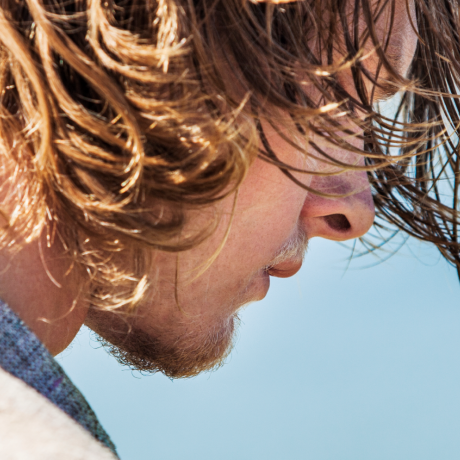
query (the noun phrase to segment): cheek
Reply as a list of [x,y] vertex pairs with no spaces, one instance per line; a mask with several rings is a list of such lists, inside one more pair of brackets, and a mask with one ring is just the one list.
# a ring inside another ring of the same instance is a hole
[[[293,168],[303,170],[314,170],[315,166],[315,160],[308,156],[306,152],[310,151],[306,137],[299,132],[286,111],[279,114],[283,117],[283,121],[286,125],[275,130],[271,125],[263,120],[261,122],[264,134],[273,153],[274,153],[279,161]],[[306,92],[314,99],[319,99],[321,94],[316,90],[312,90],[311,88],[305,87]],[[264,167],[264,176],[271,177],[276,175],[276,171],[270,171]],[[302,183],[307,183],[308,176],[303,175]],[[251,170],[256,173],[262,165],[260,163],[257,167]],[[266,166],[273,169],[273,166],[265,162]],[[318,96],[315,98],[313,91],[318,92]],[[264,147],[261,142],[260,147],[264,151]]]
[[[238,199],[237,217],[244,221],[270,220],[272,227],[283,225],[280,221],[276,222],[276,217],[296,212],[292,209],[297,207],[305,198],[306,191],[296,184],[277,166],[258,158],[251,167],[246,178],[240,187]],[[289,155],[287,151],[278,151],[276,156],[283,162],[295,168],[303,170],[309,167],[303,154],[296,152]],[[298,181],[307,186],[311,183],[312,176],[297,172],[290,172]]]
[[[257,158],[251,167],[245,180],[240,187],[237,206],[231,232],[228,243],[228,249],[233,247],[235,251],[244,251],[243,257],[254,256],[255,265],[259,268],[269,262],[275,253],[290,236],[295,231],[301,210],[306,198],[307,192],[286,176],[279,168]],[[298,179],[310,183],[312,178],[303,176]]]

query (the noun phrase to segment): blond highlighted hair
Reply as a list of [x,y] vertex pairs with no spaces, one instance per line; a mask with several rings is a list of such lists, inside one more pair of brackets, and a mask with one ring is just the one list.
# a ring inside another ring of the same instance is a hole
[[[146,275],[151,263],[148,254],[155,250],[179,252],[197,245],[212,232],[215,222],[196,234],[183,234],[188,209],[211,205],[236,190],[257,154],[291,176],[289,165],[280,163],[264,137],[261,118],[279,128],[284,122],[279,114],[284,113],[301,137],[313,132],[342,148],[358,151],[343,139],[351,126],[341,123],[340,113],[364,130],[366,164],[375,190],[375,200],[381,216],[418,237],[435,242],[448,259],[458,264],[457,218],[457,146],[452,140],[458,128],[458,100],[451,96],[459,86],[459,25],[457,4],[444,0],[416,0],[419,47],[408,78],[398,74],[386,57],[386,45],[377,38],[374,26],[383,8],[393,11],[395,0],[308,0],[279,5],[251,3],[245,0],[2,0],[0,10],[0,146],[11,197],[10,228],[1,235],[3,245],[14,247],[46,230],[50,241],[58,237],[74,261],[87,272],[91,283],[88,293],[92,304],[101,308],[134,307],[150,284]],[[403,91],[399,113],[393,121],[378,114],[363,82],[378,80],[367,72],[361,61],[363,44],[371,43],[394,84]],[[436,158],[446,166],[440,173],[452,176],[454,201],[450,206],[436,197]],[[337,77],[343,69],[351,69],[357,94],[348,94]],[[320,98],[312,101],[305,89],[309,85],[319,91]],[[310,147],[325,161],[335,162],[316,145]],[[358,20],[366,22],[364,34],[355,27]],[[340,43],[341,59],[332,58]],[[367,113],[365,120],[354,114]]]

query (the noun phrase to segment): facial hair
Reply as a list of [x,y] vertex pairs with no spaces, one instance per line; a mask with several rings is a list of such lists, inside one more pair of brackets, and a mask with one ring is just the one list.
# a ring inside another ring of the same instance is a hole
[[198,331],[191,331],[179,328],[174,334],[170,331],[166,330],[146,332],[138,327],[128,325],[125,319],[118,315],[112,317],[108,326],[106,315],[102,314],[103,323],[96,318],[100,315],[92,313],[88,326],[97,333],[96,338],[119,363],[132,369],[146,373],[152,373],[161,372],[171,378],[186,378],[195,376],[202,372],[215,370],[222,366],[232,349],[235,341],[237,327],[240,323],[238,315],[234,314],[204,333],[198,327]]
[[[132,325],[122,313],[109,315],[93,309],[90,313],[86,324],[98,334],[97,339],[118,362],[134,370],[149,373],[161,372],[171,378],[185,378],[194,376],[205,371],[216,370],[224,364],[234,345],[237,327],[240,322],[237,313],[223,319],[207,330],[203,331],[201,323],[179,323],[170,328],[165,327],[151,330],[147,332],[138,327]],[[297,260],[303,258],[308,245],[308,239],[304,230],[299,226],[295,234],[279,248],[274,257],[263,270],[268,270],[271,266],[293,259]],[[242,305],[248,302],[243,291],[232,300],[236,310]]]

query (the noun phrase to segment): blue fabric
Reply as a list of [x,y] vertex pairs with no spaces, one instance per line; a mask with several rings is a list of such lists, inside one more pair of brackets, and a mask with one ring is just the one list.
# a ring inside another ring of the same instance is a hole
[[117,456],[115,447],[86,400],[45,347],[18,316],[4,303],[0,299],[0,367],[35,389],[67,414],[92,434],[96,439],[104,444]]

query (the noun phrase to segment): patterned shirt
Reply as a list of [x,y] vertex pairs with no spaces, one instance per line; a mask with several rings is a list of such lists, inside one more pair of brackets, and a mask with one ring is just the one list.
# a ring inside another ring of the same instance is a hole
[[53,403],[87,430],[99,441],[106,445],[116,455],[116,448],[105,431],[100,424],[96,416],[86,400],[45,347],[18,316],[4,303],[0,299],[0,367],[32,387]]

